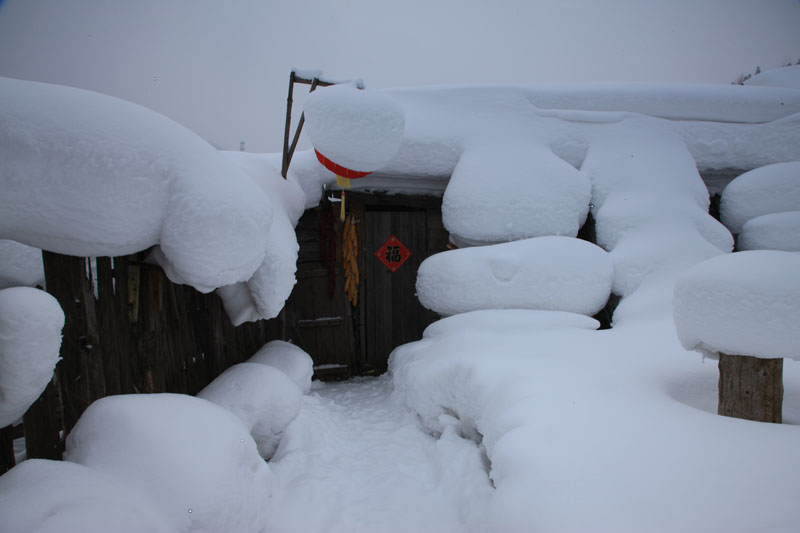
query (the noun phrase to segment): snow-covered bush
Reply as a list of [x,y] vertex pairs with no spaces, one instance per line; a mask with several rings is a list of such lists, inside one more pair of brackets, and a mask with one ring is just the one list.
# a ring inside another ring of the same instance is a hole
[[604,250],[586,241],[568,237],[549,236],[494,245],[445,251],[429,257],[419,266],[416,283],[417,295],[423,306],[440,314],[449,315],[483,309],[533,309],[566,311],[589,315],[595,315],[607,302],[613,279],[613,266],[610,258]]
[[589,209],[591,186],[586,176],[557,156],[546,146],[505,139],[491,142],[477,142],[465,150],[455,168],[443,197],[442,212],[444,225],[456,239],[483,244],[510,241],[533,237],[552,235],[575,236],[585,221]]
[[313,372],[313,360],[305,351],[293,344],[279,340],[269,342],[260,348],[247,362],[252,363],[258,363],[274,367],[283,372],[296,384],[303,394],[309,394]]
[[715,358],[719,352],[765,358],[800,358],[800,254],[781,251],[762,250],[739,252],[710,259],[691,268],[682,274],[676,283],[674,294],[674,321],[680,341],[686,349],[698,351]]
[[111,396],[95,401],[83,414],[67,438],[65,459],[96,469],[142,494],[164,518],[172,531],[212,532],[227,531],[260,531],[263,527],[265,518],[264,503],[270,497],[272,478],[269,466],[259,455],[254,441],[242,421],[227,410],[200,398],[174,394]]
[[791,211],[800,211],[800,161],[790,161],[764,166],[740,175],[728,184],[722,194],[720,205],[720,214],[722,222],[735,234],[739,234],[747,221],[763,215]]
[[737,240],[737,248],[742,251],[749,250],[776,250],[800,252],[800,211],[790,211],[788,212],[774,213],[756,217],[745,222]]
[[25,287],[15,287],[0,290],[0,428],[11,424],[24,414],[30,406],[40,395],[50,381],[59,356],[61,341],[61,332],[65,319],[64,314],[57,300],[47,293],[37,289]]
[[175,530],[165,518],[160,515],[156,507],[140,493],[97,470],[71,462],[30,459],[16,466],[0,478],[0,513],[3,531],[18,533],[104,532],[127,533],[167,533]]
[[270,458],[277,448],[283,431],[297,415],[301,406],[301,392],[290,378],[280,370],[269,366],[246,362],[231,366],[196,395],[230,411],[242,420],[256,443],[261,457]]

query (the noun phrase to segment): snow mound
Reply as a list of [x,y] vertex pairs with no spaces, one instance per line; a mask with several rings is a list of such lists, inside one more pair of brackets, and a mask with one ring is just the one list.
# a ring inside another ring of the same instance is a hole
[[367,172],[375,171],[386,165],[397,153],[402,142],[405,123],[405,116],[402,108],[386,93],[358,89],[351,85],[340,85],[318,89],[308,96],[304,106],[306,131],[316,150],[335,163],[348,169]]
[[448,335],[458,335],[465,331],[482,331],[491,332],[498,335],[511,334],[521,331],[527,332],[563,328],[573,328],[595,330],[600,326],[599,322],[593,318],[584,315],[560,311],[551,311],[520,309],[496,309],[472,311],[455,315],[438,320],[427,327],[422,335],[425,340]]
[[718,352],[767,358],[792,358],[800,360],[800,280],[800,254],[781,251],[745,251],[710,259],[686,271],[676,282],[674,296],[674,319],[679,338],[684,347],[715,357]]
[[61,331],[65,321],[64,314],[57,300],[46,292],[29,287],[15,287],[0,290],[0,427],[5,427],[20,418],[40,395],[50,381],[59,356],[62,337]]
[[19,464],[0,478],[0,514],[3,518],[3,530],[11,532],[116,532],[120,533],[161,532],[166,533],[172,530],[151,504],[139,494],[99,472],[76,463],[36,459],[30,459]]
[[264,503],[271,495],[271,474],[268,464],[259,456],[255,443],[243,423],[232,413],[206,400],[178,394],[150,394],[111,396],[95,401],[83,414],[67,438],[65,459],[93,468],[138,491],[166,518],[171,531],[260,531],[265,524]]
[[749,220],[765,214],[800,210],[800,161],[792,161],[769,165],[744,173],[729,183],[723,191],[720,204],[721,221],[735,234],[740,233],[744,224]]
[[275,340],[264,345],[246,362],[251,363],[257,363],[273,367],[285,373],[296,385],[303,394],[309,394],[313,373],[313,360],[305,351],[291,343],[279,340]]
[[228,410],[240,418],[249,429],[262,457],[269,458],[274,454],[284,430],[297,415],[300,409],[302,395],[296,386],[283,372],[269,366],[250,363],[240,363],[227,369],[196,395],[199,397],[212,402]]
[[591,186],[586,176],[557,156],[545,145],[540,146],[514,141],[499,143],[478,144],[464,151],[456,166],[443,198],[442,213],[444,225],[450,233],[462,238],[485,243],[502,242],[548,235],[575,236],[585,220],[589,209]]
[[202,292],[249,279],[267,254],[267,233],[273,217],[273,203],[247,175],[201,138],[176,123],[146,108],[104,95],[61,86],[2,78],[0,84],[0,177],[4,193],[0,197],[0,238],[10,238],[41,249],[77,256],[111,256],[131,254],[158,244],[169,267],[165,269],[173,281],[189,283]]
[[778,250],[800,252],[800,211],[792,211],[788,212],[775,213],[759,216],[749,220],[743,225],[742,230],[738,237],[737,246],[739,250]]
[[511,308],[565,311],[593,316],[606,304],[613,280],[613,265],[607,253],[589,242],[567,237],[547,236],[488,246],[453,250],[429,256],[419,267],[416,285],[419,301],[427,308],[444,315],[449,315],[483,309],[507,309]]
[[0,289],[16,286],[27,286],[31,287],[44,284],[44,275],[41,250],[12,240],[0,240]]
[[645,224],[626,231],[610,253],[614,266],[614,278],[613,293],[624,297],[628,296],[638,289],[644,280],[656,273],[662,275],[668,272],[678,272],[699,262],[723,254],[721,250],[712,244],[693,228],[691,223],[680,220],[666,222]]
[[750,86],[780,87],[785,88],[800,89],[800,65],[791,66],[765,71],[758,74],[745,81],[743,85]]

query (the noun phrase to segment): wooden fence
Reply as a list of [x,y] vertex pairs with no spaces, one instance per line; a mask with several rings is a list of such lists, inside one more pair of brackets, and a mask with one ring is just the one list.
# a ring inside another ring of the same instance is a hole
[[28,458],[61,459],[65,439],[87,406],[96,399],[115,394],[169,392],[195,394],[228,367],[247,359],[266,342],[283,337],[280,320],[260,321],[233,328],[219,299],[214,293],[202,294],[190,287],[171,283],[159,267],[143,262],[146,253],[122,257],[80,258],[44,252],[43,257],[47,291],[58,299],[66,316],[61,353],[53,380],[24,416],[22,426],[0,428],[0,474],[14,465],[12,438],[24,436]]

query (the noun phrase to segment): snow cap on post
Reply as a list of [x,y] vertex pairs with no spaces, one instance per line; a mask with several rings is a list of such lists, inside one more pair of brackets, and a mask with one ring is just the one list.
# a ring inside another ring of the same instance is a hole
[[673,302],[675,323],[679,339],[686,349],[698,351],[715,359],[719,352],[770,359],[777,358],[791,358],[800,360],[800,330],[797,326],[800,321],[800,254],[782,251],[761,250],[734,253],[712,258],[689,269],[676,281]]
[[321,88],[309,95],[304,107],[306,130],[321,163],[339,176],[353,178],[361,177],[381,168],[394,158],[401,146],[405,124],[405,115],[401,106],[385,93],[358,89],[350,85],[338,85],[330,87]]

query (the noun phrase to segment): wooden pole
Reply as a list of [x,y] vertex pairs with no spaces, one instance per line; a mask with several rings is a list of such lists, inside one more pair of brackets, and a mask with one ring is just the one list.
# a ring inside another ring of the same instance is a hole
[[783,387],[782,381],[783,359],[766,359],[755,357],[719,353],[719,369],[720,373],[719,388],[718,414],[726,416],[764,422],[782,423],[782,413]]
[[293,89],[295,81],[295,73],[293,70],[290,74],[285,123],[284,139],[282,159],[282,168],[281,173],[285,180],[288,174],[289,160],[289,142],[291,122],[291,114],[293,102]]

